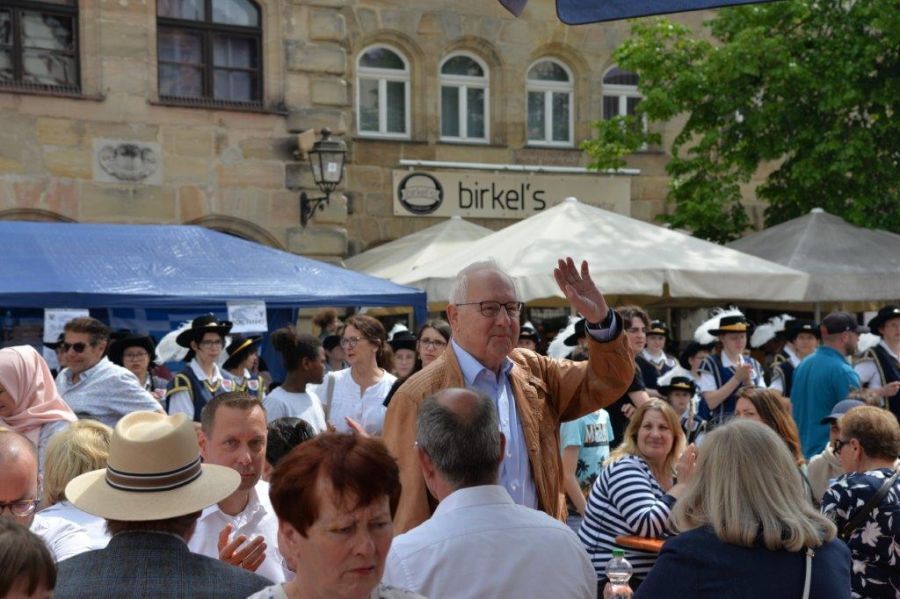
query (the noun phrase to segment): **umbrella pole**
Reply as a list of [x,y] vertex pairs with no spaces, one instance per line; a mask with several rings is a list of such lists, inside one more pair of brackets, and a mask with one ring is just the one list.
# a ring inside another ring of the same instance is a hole
[[814,302],[814,319],[816,323],[822,322],[821,321],[821,303],[819,302]]

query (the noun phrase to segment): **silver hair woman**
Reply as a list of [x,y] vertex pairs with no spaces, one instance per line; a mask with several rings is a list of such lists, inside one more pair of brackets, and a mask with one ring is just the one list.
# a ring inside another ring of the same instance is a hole
[[804,488],[794,460],[781,438],[766,426],[756,422],[737,420],[715,430],[707,436],[701,448],[694,479],[673,510],[672,521],[681,534],[667,541],[655,565],[635,595],[639,598],[723,597],[740,589],[742,594],[778,599],[850,597],[850,559],[847,547],[835,538],[835,526],[805,501]]

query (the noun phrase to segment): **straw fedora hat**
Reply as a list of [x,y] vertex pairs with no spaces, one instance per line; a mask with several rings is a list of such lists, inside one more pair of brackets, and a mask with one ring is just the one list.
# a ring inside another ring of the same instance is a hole
[[65,490],[66,496],[71,503],[83,511],[106,519],[128,521],[162,520],[196,512],[229,497],[240,485],[240,475],[231,468],[201,463],[199,447],[193,423],[183,414],[167,415],[139,410],[125,416],[116,425],[111,440],[107,468],[83,474],[70,481]]

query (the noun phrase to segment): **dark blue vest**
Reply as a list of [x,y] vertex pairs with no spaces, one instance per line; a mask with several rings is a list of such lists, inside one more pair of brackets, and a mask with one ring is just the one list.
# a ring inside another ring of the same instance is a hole
[[[726,419],[734,413],[738,393],[742,387],[738,388],[714,409],[710,409],[701,394],[701,399],[698,414],[701,418],[708,421],[710,430],[715,427],[724,423]],[[724,366],[720,354],[713,354],[704,359],[700,367],[701,372],[711,373],[716,383],[716,389],[720,388],[734,376],[734,371],[729,367]],[[754,371],[752,379],[755,379],[751,386],[756,386],[757,382],[761,380],[762,376],[758,362],[750,358]]]
[[[885,348],[880,345],[876,346],[866,351],[862,358],[870,357],[874,357],[876,365],[882,380],[882,385],[886,385],[889,383],[900,380],[900,364]],[[900,391],[898,393],[890,397],[885,398],[885,407],[893,413],[900,419]]]
[[235,390],[234,382],[228,372],[222,372],[222,379],[211,385],[206,381],[200,381],[189,365],[175,376],[168,386],[166,394],[166,412],[169,412],[169,399],[174,393],[185,391],[189,393],[194,407],[194,421],[200,422],[202,409],[213,397]]
[[658,368],[651,362],[642,355],[638,355],[635,360],[638,367],[640,368],[645,387],[649,389],[658,389],[658,378],[670,371],[673,367],[664,362],[662,367]]
[[795,368],[789,358],[785,360],[777,363],[773,367],[773,371],[777,370],[780,372],[783,382],[783,386],[784,390],[782,394],[786,397],[790,397],[792,386],[792,379]]
[[234,390],[246,393],[254,397],[260,401],[262,401],[264,396],[264,383],[257,374],[254,374],[240,382],[235,379],[234,384]]

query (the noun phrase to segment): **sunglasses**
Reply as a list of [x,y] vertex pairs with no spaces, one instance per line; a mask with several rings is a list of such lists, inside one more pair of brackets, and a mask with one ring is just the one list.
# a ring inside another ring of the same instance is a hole
[[72,344],[64,342],[60,344],[60,347],[64,353],[71,350],[78,354],[83,353],[88,346],[93,344],[88,344],[81,342],[79,342]]
[[833,454],[837,455],[841,453],[842,448],[850,443],[850,440],[835,439],[833,446]]

